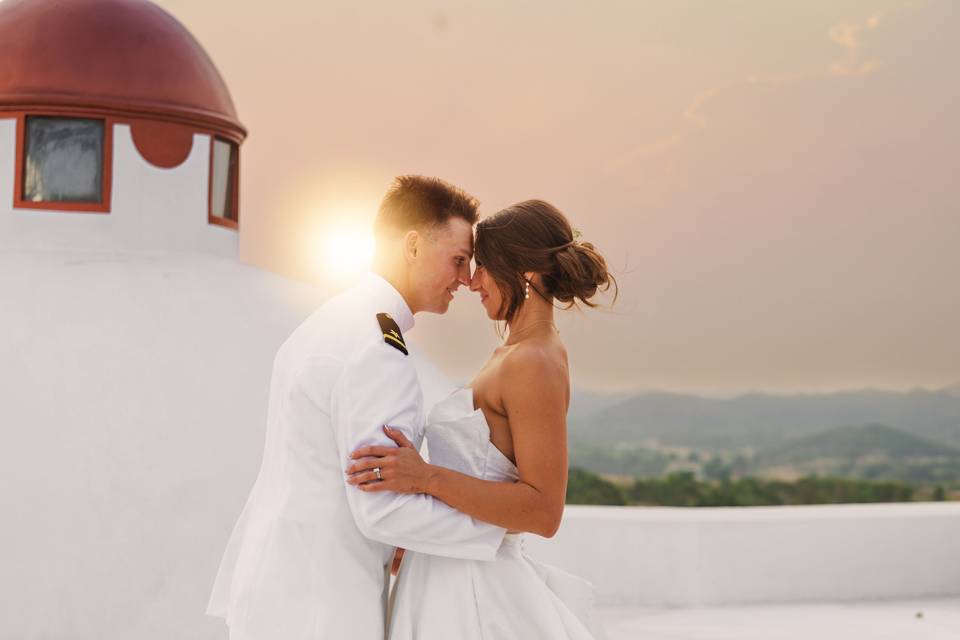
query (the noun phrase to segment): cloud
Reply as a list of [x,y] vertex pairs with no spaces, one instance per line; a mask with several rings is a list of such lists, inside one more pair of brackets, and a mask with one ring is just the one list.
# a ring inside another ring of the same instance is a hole
[[887,9],[874,13],[861,22],[842,21],[831,26],[828,30],[828,36],[831,41],[844,49],[844,56],[830,64],[827,72],[828,76],[837,77],[867,75],[874,72],[881,67],[881,61],[874,59],[864,59],[863,52],[864,35],[877,29],[893,15],[904,10],[921,8],[924,2],[912,2],[900,6]]
[[877,12],[858,22],[846,20],[832,25],[828,30],[829,40],[844,49],[844,56],[830,64],[826,71],[819,70],[783,75],[750,75],[742,80],[723,87],[712,87],[698,93],[682,111],[683,123],[673,132],[658,139],[641,144],[611,159],[607,164],[607,171],[616,172],[627,169],[646,158],[664,155],[696,132],[707,128],[706,107],[710,101],[723,94],[733,91],[741,91],[750,86],[767,86],[778,87],[802,81],[827,77],[844,77],[869,75],[882,67],[881,61],[872,58],[866,59],[863,54],[864,37],[868,33],[876,30],[893,15],[905,10],[923,8],[925,0],[918,0]]
[[700,111],[704,104],[719,93],[719,89],[715,88],[710,88],[698,94],[684,111],[682,116],[702,128],[706,128],[706,119]]
[[845,49],[844,57],[832,63],[829,68],[828,75],[833,76],[843,76],[864,75],[874,72],[880,65],[878,60],[861,60],[862,36],[863,32],[877,29],[884,14],[879,13],[871,16],[863,23],[840,22],[830,27],[828,34],[830,40]]
[[[679,144],[691,132],[688,125],[671,134],[641,145],[610,160],[607,166],[607,170],[616,170],[632,163],[643,157],[661,153]],[[698,129],[706,128],[706,119],[701,110],[706,103],[720,92],[720,88],[711,88],[698,93],[682,112],[683,118],[686,122],[691,123]]]

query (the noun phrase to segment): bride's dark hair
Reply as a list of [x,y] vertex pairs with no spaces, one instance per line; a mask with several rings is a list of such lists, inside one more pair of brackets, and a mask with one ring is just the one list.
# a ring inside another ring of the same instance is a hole
[[485,268],[498,285],[503,297],[498,316],[509,325],[517,313],[524,298],[525,283],[524,272],[534,272],[542,275],[544,290],[538,292],[546,298],[553,298],[569,308],[580,302],[590,307],[599,306],[590,300],[599,292],[614,288],[614,301],[618,292],[616,280],[609,272],[604,258],[591,243],[574,238],[574,232],[565,215],[552,205],[542,200],[529,200],[516,204],[480,221],[477,226],[475,245],[476,264]]

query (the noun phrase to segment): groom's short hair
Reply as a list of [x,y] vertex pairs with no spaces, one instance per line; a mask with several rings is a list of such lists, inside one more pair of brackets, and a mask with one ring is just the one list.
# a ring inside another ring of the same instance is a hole
[[379,235],[386,233],[404,233],[411,229],[425,230],[431,227],[444,224],[452,218],[457,217],[463,219],[472,225],[477,223],[479,201],[463,190],[439,178],[414,175],[403,175],[395,179],[382,200],[374,224],[375,232]]

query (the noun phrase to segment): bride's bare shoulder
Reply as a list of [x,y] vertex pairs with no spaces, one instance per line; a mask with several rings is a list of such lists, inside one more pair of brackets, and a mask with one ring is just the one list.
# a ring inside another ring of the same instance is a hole
[[568,377],[568,366],[566,349],[560,340],[552,337],[526,340],[512,346],[509,352],[504,356],[501,366],[501,375],[506,379],[517,382],[554,380],[566,381]]

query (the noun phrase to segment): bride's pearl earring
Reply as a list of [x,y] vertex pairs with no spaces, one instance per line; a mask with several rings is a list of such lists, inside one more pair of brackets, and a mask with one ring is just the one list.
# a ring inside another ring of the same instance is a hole
[[524,298],[529,300],[530,296],[530,283],[528,279],[525,284],[525,293]]

